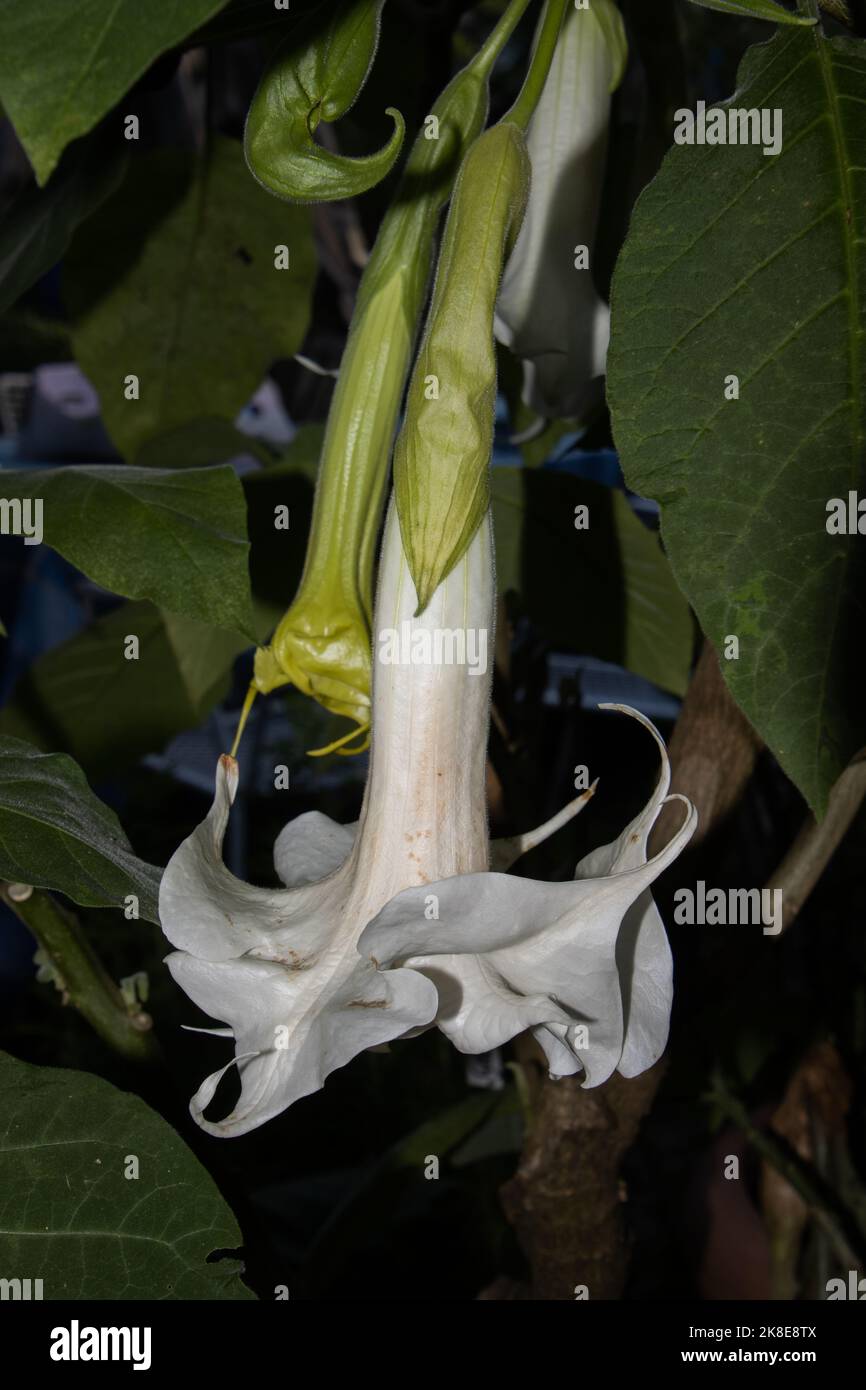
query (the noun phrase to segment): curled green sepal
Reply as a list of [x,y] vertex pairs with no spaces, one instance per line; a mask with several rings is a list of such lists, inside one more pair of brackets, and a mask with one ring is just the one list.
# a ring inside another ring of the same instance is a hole
[[409,386],[405,418],[394,452],[394,488],[404,548],[418,597],[418,614],[466,551],[489,506],[489,464],[492,451],[496,378],[493,314],[504,263],[520,229],[529,187],[530,170],[524,137],[518,127],[507,120],[489,129],[475,142],[460,169],[447,221],[427,324]]
[[247,116],[244,145],[247,162],[255,178],[272,193],[290,202],[330,201],[359,195],[379,183],[389,172],[400,153],[405,131],[403,116],[394,108],[385,108],[394,121],[395,130],[384,148],[366,157],[349,157],[327,150],[313,139],[319,121],[334,122],[348,111],[364,86],[375,55],[384,0],[343,0],[324,29],[315,14],[281,46],[262,78]]

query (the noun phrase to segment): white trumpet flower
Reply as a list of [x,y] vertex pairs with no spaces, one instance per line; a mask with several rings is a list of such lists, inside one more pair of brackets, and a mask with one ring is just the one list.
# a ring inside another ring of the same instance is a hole
[[[230,1026],[218,1032],[234,1038],[236,1055],[230,1064],[207,1078],[191,1101],[192,1116],[209,1133],[224,1136],[246,1133],[321,1086],[329,1073],[349,1062],[359,1052],[432,1022],[438,1005],[435,986],[423,973],[403,968],[381,972],[356,950],[362,929],[400,889],[486,868],[485,757],[490,678],[452,662],[374,662],[371,764],[358,826],[341,826],[315,811],[298,817],[281,831],[274,850],[275,867],[285,889],[263,889],[241,882],[223,865],[222,842],[237,785],[238,765],[226,755],[219,760],[214,803],[206,819],[172,856],[160,886],[160,916],[165,934],[177,950],[166,959],[173,977],[195,1004]],[[486,519],[464,557],[437,590],[421,617],[413,617],[416,601],[392,504],[386,529],[379,583],[376,632],[408,632],[407,654],[437,650],[436,635],[473,630],[492,648],[493,578],[490,524]],[[218,1123],[203,1118],[223,1073],[237,1063],[242,1093],[232,1113]]]
[[[650,803],[616,841],[580,861],[575,882],[548,884],[490,872],[484,785],[491,676],[465,654],[493,649],[494,581],[489,514],[461,559],[420,615],[393,502],[386,525],[376,611],[370,772],[358,826],[341,826],[314,811],[289,822],[275,843],[275,865],[285,889],[260,889],[237,880],[222,863],[222,841],[237,782],[237,763],[221,758],[211,813],[174,854],[162,880],[159,911],[165,934],[177,949],[167,959],[172,975],[195,1003],[230,1026],[215,1031],[235,1039],[235,1058],[201,1084],[190,1110],[201,1127],[219,1136],[241,1135],[279,1113],[365,1049],[437,1023],[460,1051],[483,1052],[531,1027],[547,1053],[553,1076],[584,1069],[588,1086],[602,1081],[615,1067],[630,1076],[652,1064],[665,1045],[671,998],[671,963],[667,939],[648,887],[688,840],[696,823],[694,810],[662,853],[647,862],[646,838],[666,796],[670,772],[662,741],[646,719],[662,753],[662,773]],[[590,789],[538,830],[492,846],[498,871],[553,832],[588,802]],[[242,1093],[232,1113],[219,1123],[203,1118],[223,1073],[237,1063]]]
[[568,9],[545,85],[526,135],[531,167],[531,187],[525,218],[502,281],[495,320],[496,338],[524,362],[523,402],[543,418],[582,418],[597,391],[597,379],[604,375],[611,311],[597,293],[590,268],[583,268],[582,247],[592,254],[597,226],[607,146],[611,93],[621,80],[628,55],[621,15],[612,0],[593,0],[590,9]]

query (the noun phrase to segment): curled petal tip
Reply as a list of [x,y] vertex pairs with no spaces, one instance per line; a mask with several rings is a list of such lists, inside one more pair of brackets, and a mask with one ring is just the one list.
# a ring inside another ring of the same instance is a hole
[[236,759],[229,754],[220,754],[217,771],[216,786],[217,795],[224,789],[230,805],[234,801],[238,785],[239,775],[239,765]]

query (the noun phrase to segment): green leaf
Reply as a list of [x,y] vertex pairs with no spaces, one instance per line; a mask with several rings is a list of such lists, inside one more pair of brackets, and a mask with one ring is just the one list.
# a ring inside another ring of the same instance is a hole
[[[76,358],[99,392],[105,424],[124,457],[133,460],[147,441],[202,417],[221,417],[230,423],[256,390],[274,360],[297,352],[307,327],[315,266],[309,210],[283,207],[250,179],[239,142],[217,137],[205,159],[177,151],[156,151],[131,162],[129,175],[118,193],[78,230],[65,263],[64,293],[72,318]],[[139,400],[125,399],[125,379],[131,374],[139,378]],[[276,247],[288,248],[289,269],[276,269]]]
[[[250,1299],[255,1296],[240,1282],[241,1261],[223,1258],[208,1264],[212,1252],[238,1249],[242,1238],[237,1223],[210,1176],[168,1123],[137,1098],[92,1075],[74,1070],[33,1066],[0,1053],[0,1265],[6,1278],[42,1279],[44,1300],[200,1300]],[[139,1161],[136,1180],[127,1178],[130,1155]]]
[[218,417],[200,417],[150,439],[141,447],[136,457],[136,464],[141,467],[170,469],[201,468],[227,462],[242,455],[252,456],[267,466],[273,464],[275,456],[273,451],[260,440],[246,435],[233,424]]
[[787,25],[811,25],[816,22],[814,18],[795,14],[785,9],[773,0],[691,0],[701,7],[742,17],[769,21]]
[[[497,467],[491,473],[497,584],[500,592],[516,591],[526,612],[550,641],[619,665],[681,696],[687,687],[693,644],[693,629],[688,606],[677,587],[656,536],[636,518],[624,494],[560,471]],[[575,529],[575,507],[588,507],[589,529]]]
[[[0,733],[26,739],[39,747],[67,752],[93,777],[115,772],[149,752],[159,751],[178,733],[197,726],[228,692],[233,661],[250,643],[240,635],[163,612],[147,603],[129,603],[121,607],[39,658],[21,678],[0,714]],[[124,659],[124,640],[132,633],[139,637],[139,660]]]
[[317,15],[293,33],[265,73],[251,105],[245,131],[245,152],[251,172],[267,190],[291,202],[325,201],[357,196],[381,181],[388,174],[399,154],[405,131],[403,116],[393,107],[386,108],[396,127],[387,144],[378,152],[358,159],[329,151],[313,139],[319,121],[334,122],[351,107],[365,83],[376,52],[383,0],[340,0],[326,29]]
[[91,130],[159,56],[223,7],[225,0],[148,0],[147,5],[135,0],[29,0],[0,0],[0,97],[41,183],[45,184],[69,142]]
[[[829,788],[866,736],[862,684],[855,676],[852,634],[863,630],[863,538],[827,534],[827,501],[866,491],[864,444],[866,433],[863,342],[866,307],[866,143],[864,129],[866,70],[862,44],[846,39],[825,40],[818,31],[786,30],[746,54],[732,103],[739,109],[771,107],[783,110],[784,147],[774,159],[754,145],[677,146],[637,205],[613,284],[613,326],[608,385],[614,431],[628,485],[662,505],[662,532],[673,570],[708,636],[720,650],[728,634],[740,637],[739,659],[720,662],[730,691],[817,814],[823,814]],[[739,400],[725,400],[725,378],[739,377]]]
[[71,149],[45,188],[28,187],[17,196],[0,225],[0,312],[5,311],[62,257],[78,224],[115,190],[122,178],[126,162],[126,150],[103,131]]
[[173,612],[255,636],[250,601],[243,490],[231,467],[176,471],[104,465],[2,472],[4,496],[42,500],[44,540],[98,584],[125,597],[149,599]]
[[58,891],[82,906],[121,907],[128,893],[139,896],[140,916],[158,924],[157,897],[161,870],[136,858],[113,811],[93,794],[79,766],[64,754],[44,754],[22,740],[0,736],[0,878]]

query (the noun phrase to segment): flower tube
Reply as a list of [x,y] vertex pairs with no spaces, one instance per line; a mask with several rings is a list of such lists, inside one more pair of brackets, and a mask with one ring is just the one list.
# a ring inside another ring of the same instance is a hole
[[[491,683],[485,655],[493,649],[494,576],[489,514],[463,556],[418,616],[416,596],[393,504],[386,525],[377,604],[371,765],[359,823],[343,827],[314,811],[290,821],[276,841],[274,859],[285,889],[259,889],[235,879],[222,862],[222,842],[237,783],[237,763],[221,757],[211,813],[173,855],[160,886],[160,918],[174,950],[167,961],[172,976],[197,1005],[229,1026],[215,1031],[234,1040],[235,1057],[205,1080],[190,1103],[193,1116],[206,1131],[222,1137],[246,1133],[321,1086],[328,1074],[368,1048],[437,1023],[461,1051],[486,1051],[530,1027],[544,1048],[554,1076],[584,1070],[588,1086],[598,1084],[615,1068],[630,1076],[652,1064],[665,1045],[671,998],[671,954],[649,885],[686,844],[697,820],[691,806],[681,828],[661,853],[647,861],[647,836],[666,798],[670,769],[661,739],[643,716],[660,749],[662,770],[649,804],[616,841],[581,860],[573,882],[548,884],[490,871],[484,788]],[[559,827],[589,801],[589,791],[535,833],[492,846],[497,871]],[[203,1117],[223,1074],[235,1063],[240,1071],[241,1098],[222,1122]]]

